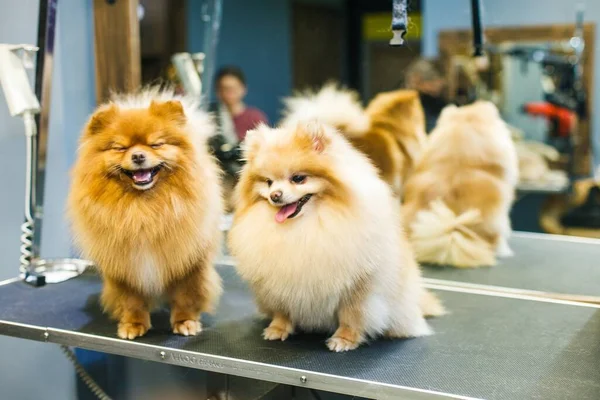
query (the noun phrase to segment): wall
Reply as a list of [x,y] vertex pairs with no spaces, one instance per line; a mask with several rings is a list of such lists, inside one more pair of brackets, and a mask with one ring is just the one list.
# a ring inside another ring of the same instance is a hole
[[[557,0],[483,0],[483,22],[485,26],[538,25],[575,23],[575,3],[584,3],[586,11],[585,16],[586,22],[596,23],[596,47],[594,51],[595,63],[595,81],[592,89],[596,96],[592,114],[596,116],[600,115],[600,99],[596,98],[600,90],[600,0],[589,0],[573,2]],[[442,30],[471,28],[470,0],[424,0],[423,8],[424,56],[433,56],[437,55],[437,45],[438,33]],[[595,165],[600,165],[600,122],[597,117],[592,120],[592,140],[595,158]]]
[[[56,54],[53,81],[46,190],[45,219],[43,231],[42,255],[47,257],[68,256],[70,251],[67,227],[63,217],[64,201],[68,186],[68,176],[67,171],[72,160],[79,128],[94,104],[93,64],[91,43],[92,31],[90,4],[78,0],[59,0],[58,27],[56,39]],[[0,336],[0,352],[4,361],[0,363],[0,386],[2,399],[53,399],[62,400],[75,399],[73,368],[56,346]],[[18,272],[19,238],[23,212],[25,157],[25,139],[21,120],[9,116],[4,97],[0,94],[0,280],[16,276]],[[17,5],[12,0],[0,0],[0,43],[36,43],[38,0],[20,0]]]
[[[239,65],[246,74],[248,85],[248,94],[246,102],[263,110],[267,115],[271,123],[277,122],[280,116],[281,98],[290,94],[291,86],[291,53],[290,20],[291,0],[264,0],[258,1],[236,0],[224,0],[223,13],[216,63],[217,67],[228,64]],[[201,12],[202,0],[188,0],[188,51],[193,52],[203,51],[203,24],[201,20]]]

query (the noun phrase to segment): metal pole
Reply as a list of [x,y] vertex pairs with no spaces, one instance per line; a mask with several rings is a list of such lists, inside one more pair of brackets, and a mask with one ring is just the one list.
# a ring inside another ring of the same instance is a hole
[[475,57],[483,56],[483,34],[481,14],[481,0],[471,0],[472,18],[473,39],[474,53]]
[[33,216],[35,220],[35,232],[33,233],[32,254],[33,259],[39,258],[41,245],[41,229],[43,217],[44,187],[45,182],[46,160],[49,129],[49,117],[51,105],[51,88],[54,54],[57,8],[57,0],[40,0],[38,26],[38,50],[37,54],[34,91],[41,104],[41,112],[36,116],[37,134],[33,136],[34,143],[33,147],[35,164],[32,177],[34,188]]
[[209,104],[213,81],[213,74],[215,73],[217,48],[222,17],[222,0],[206,0],[203,9],[203,20],[206,24],[204,34],[204,51],[205,55],[204,64],[204,75],[202,81],[202,100],[201,102],[202,108],[207,109]]

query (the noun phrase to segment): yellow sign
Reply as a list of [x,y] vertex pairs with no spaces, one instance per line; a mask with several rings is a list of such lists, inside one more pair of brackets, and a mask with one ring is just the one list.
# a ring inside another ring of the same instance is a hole
[[[362,27],[363,39],[369,41],[388,40],[392,38],[391,26],[392,16],[391,12],[386,12],[382,13],[372,13],[364,15],[362,22]],[[408,16],[408,31],[405,36],[406,40],[415,39],[421,38],[422,20],[421,15],[417,13],[410,13]]]

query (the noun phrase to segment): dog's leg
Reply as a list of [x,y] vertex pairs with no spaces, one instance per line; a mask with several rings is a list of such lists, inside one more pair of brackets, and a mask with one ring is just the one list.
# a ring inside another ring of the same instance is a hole
[[118,320],[118,329],[117,333],[120,338],[131,340],[144,335],[150,327],[149,299],[123,286],[116,283],[109,279],[105,279],[101,299],[102,304],[104,308],[114,319]]
[[496,248],[496,255],[501,258],[513,257],[514,253],[508,243],[508,239],[512,231],[510,220],[507,212],[499,218],[498,225],[499,235]]
[[[407,338],[431,335],[433,332],[424,317],[424,313],[432,314],[432,311],[443,312],[444,310],[442,306],[432,294],[426,294],[429,298],[423,296],[423,291],[415,290],[420,284],[420,280],[415,277],[405,276],[406,281],[398,287],[398,291],[395,295],[391,308],[393,312],[391,321],[385,335],[391,338]],[[424,309],[424,305],[430,306],[429,310]],[[436,305],[430,302],[435,299]],[[423,300],[424,300],[430,304],[423,304]]]
[[509,245],[506,237],[502,236],[500,236],[498,240],[498,242],[496,250],[496,255],[501,258],[506,258],[514,256],[514,252],[512,250]]
[[400,305],[395,305],[400,308],[404,312],[398,312],[395,320],[392,326],[385,333],[387,337],[394,338],[408,338],[426,336],[431,335],[433,332],[425,320],[419,307],[411,301],[410,304]]
[[340,352],[356,349],[362,343],[366,340],[365,329],[366,322],[364,317],[365,307],[365,302],[368,296],[369,286],[366,282],[361,282],[350,292],[342,299],[337,313],[338,323],[338,327],[332,337],[327,340],[327,346],[331,351]]
[[294,327],[292,323],[287,316],[281,313],[273,313],[273,318],[270,324],[263,332],[263,338],[266,340],[278,340],[285,341],[289,335],[294,333]]
[[171,307],[171,316],[170,321],[174,333],[186,336],[194,336],[201,332],[202,328],[199,315],[203,312],[213,312],[221,292],[221,285],[220,278],[212,266],[213,265],[204,265],[195,269],[194,271],[175,283],[168,291],[168,295]]

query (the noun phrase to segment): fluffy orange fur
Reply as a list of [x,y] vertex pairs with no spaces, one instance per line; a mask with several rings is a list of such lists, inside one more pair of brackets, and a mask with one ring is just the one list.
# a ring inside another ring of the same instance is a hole
[[[171,305],[171,324],[175,334],[194,335],[201,331],[200,313],[214,310],[221,291],[220,279],[213,266],[213,261],[219,250],[220,240],[219,222],[221,207],[218,167],[204,147],[202,135],[210,134],[212,127],[207,117],[190,106],[184,110],[181,102],[168,93],[148,91],[135,96],[124,97],[102,106],[93,114],[83,131],[76,162],[72,174],[72,185],[68,201],[68,210],[76,243],[84,256],[96,262],[104,282],[101,302],[106,312],[118,322],[118,337],[130,339],[144,335],[151,326],[150,311],[156,300],[165,297]],[[159,168],[151,183],[139,186],[130,175],[137,165],[132,160],[133,153],[146,155],[143,166]]]
[[495,264],[495,254],[509,256],[511,252],[506,241],[511,231],[509,214],[518,177],[517,154],[509,131],[493,103],[479,102],[471,105],[458,108],[451,106],[444,110],[415,169],[404,189],[404,216],[419,262],[449,264],[461,267],[472,267]]
[[[345,138],[328,125],[316,123],[301,123],[295,127],[285,126],[275,130],[262,125],[247,135],[245,154],[247,159],[237,189],[237,204],[232,228],[229,235],[230,249],[238,261],[238,271],[253,289],[258,306],[272,321],[262,334],[266,340],[284,340],[296,330],[332,332],[333,336],[326,343],[331,351],[353,350],[369,338],[385,335],[389,337],[416,337],[431,334],[430,329],[422,316],[441,315],[445,311],[436,297],[423,289],[419,269],[401,226],[399,204],[367,158],[349,144]],[[285,208],[307,197],[300,212],[283,220],[276,218]],[[278,203],[272,201],[274,191],[284,200]],[[297,183],[293,178],[299,175],[304,178]]]
[[366,153],[378,168],[383,179],[391,185],[397,193],[401,192],[402,186],[412,171],[426,141],[425,120],[424,112],[417,92],[413,90],[398,90],[379,94],[371,101],[365,111],[371,121],[371,126],[368,132],[362,137],[350,138],[354,145]]
[[367,155],[377,168],[382,179],[391,186],[395,194],[400,194],[403,182],[407,179],[415,164],[421,150],[426,140],[424,112],[417,92],[412,90],[398,90],[379,94],[373,99],[365,110],[360,103],[357,92],[343,89],[332,83],[326,85],[319,91],[315,93],[310,92],[302,93],[284,100],[286,107],[284,111],[285,117],[282,124],[292,126],[299,121],[315,119],[334,127],[344,134],[353,145]]

